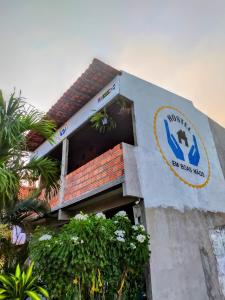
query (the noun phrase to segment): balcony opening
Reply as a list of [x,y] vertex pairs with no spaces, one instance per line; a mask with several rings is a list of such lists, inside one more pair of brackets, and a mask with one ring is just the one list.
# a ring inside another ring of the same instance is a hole
[[107,113],[112,117],[116,124],[116,128],[111,130],[104,133],[101,133],[93,127],[90,121],[86,122],[83,126],[74,132],[69,138],[68,170],[68,174],[102,154],[108,150],[119,144],[123,142],[134,145],[133,121],[132,118],[132,104],[129,100],[125,100],[120,97],[107,107]]

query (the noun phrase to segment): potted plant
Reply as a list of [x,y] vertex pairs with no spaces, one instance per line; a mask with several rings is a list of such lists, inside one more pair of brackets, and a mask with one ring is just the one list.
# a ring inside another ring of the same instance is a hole
[[92,125],[92,127],[102,133],[108,132],[116,128],[116,123],[114,119],[108,114],[106,108],[105,108],[102,110],[97,112],[91,117],[90,121]]

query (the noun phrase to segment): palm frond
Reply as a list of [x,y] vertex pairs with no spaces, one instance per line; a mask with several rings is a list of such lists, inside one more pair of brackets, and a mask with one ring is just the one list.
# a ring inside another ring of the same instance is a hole
[[0,89],[0,210],[4,207],[7,208],[7,201],[12,201],[11,205],[15,203],[15,200],[18,195],[19,187],[23,181],[34,183],[39,179],[41,179],[42,186],[45,190],[45,196],[48,198],[56,193],[59,188],[58,180],[59,178],[59,169],[55,161],[50,160],[47,158],[34,158],[27,163],[30,154],[26,150],[27,142],[26,138],[27,134],[30,130],[37,132],[43,136],[51,142],[53,141],[53,136],[55,129],[55,125],[53,121],[47,119],[44,114],[25,102],[20,93],[16,95],[15,90],[11,95],[7,103],[4,99]]
[[41,185],[42,189],[45,189],[45,197],[49,199],[50,198],[56,194],[59,188],[59,167],[57,164],[57,162],[51,159],[45,157],[37,158],[39,157],[34,157],[24,166],[22,170],[24,173],[24,177],[23,179],[34,181],[40,178]]
[[2,97],[2,92],[0,95],[0,135],[2,142],[10,147],[20,144],[25,149],[26,137],[27,132],[31,130],[37,132],[45,138],[50,140],[52,142],[53,138],[53,134],[55,130],[55,124],[53,121],[46,118],[44,113],[39,111],[24,101],[20,94],[16,96],[14,91],[11,95],[7,104]]
[[21,119],[21,121],[24,125],[24,127],[26,130],[30,130],[38,133],[44,137],[46,139],[48,139],[52,144],[54,135],[53,134],[56,128],[55,123],[51,120],[47,119],[43,114],[38,113],[38,111],[34,109],[32,109],[26,116]]
[[29,216],[34,213],[35,213],[40,216],[42,216],[50,211],[50,207],[48,202],[44,200],[37,199],[31,198],[26,198],[28,199],[18,201],[12,209],[7,211],[4,218],[4,221],[9,223],[12,224],[21,224],[22,221]]
[[15,195],[17,195],[17,194],[19,190],[19,185],[18,178],[14,173],[7,169],[2,166],[0,166],[0,208],[3,207],[4,207],[5,203],[12,200]]
[[2,90],[0,90],[0,110],[3,110],[4,112],[5,108],[5,102],[3,96]]

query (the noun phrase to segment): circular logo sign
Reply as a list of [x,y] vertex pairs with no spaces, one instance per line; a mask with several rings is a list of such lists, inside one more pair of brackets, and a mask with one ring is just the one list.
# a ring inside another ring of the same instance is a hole
[[207,185],[210,177],[210,166],[207,151],[201,138],[191,121],[179,110],[171,106],[161,106],[156,112],[154,118],[154,133],[157,145],[164,160],[176,177],[184,183],[194,188],[202,188]]

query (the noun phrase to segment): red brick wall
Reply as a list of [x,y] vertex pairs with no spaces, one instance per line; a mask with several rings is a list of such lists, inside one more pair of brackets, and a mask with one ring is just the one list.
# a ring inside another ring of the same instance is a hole
[[[58,193],[53,197],[49,200],[49,204],[52,208],[59,204],[59,190]],[[46,200],[45,194],[45,190],[42,190],[42,191],[39,197],[41,200]]]
[[118,178],[124,174],[124,167],[123,160],[122,145],[120,144],[111,149],[79,168],[75,170],[66,176],[65,192],[64,201],[67,201],[86,193],[114,180]]
[[[81,167],[75,170],[66,176],[65,185],[65,189],[64,202],[65,202],[79,196],[95,189],[105,184],[115,180],[120,177],[124,174],[124,167],[122,145],[120,144],[102,154]],[[20,197],[25,198],[29,193],[32,189],[28,187],[22,187],[20,191]],[[52,208],[59,204],[59,193],[52,198],[49,202]]]
[[52,208],[59,204],[59,194],[56,195],[52,198],[50,199],[49,203]]
[[28,197],[31,193],[33,190],[33,188],[32,187],[22,186],[21,185],[19,193],[19,197],[20,199],[24,199]]

